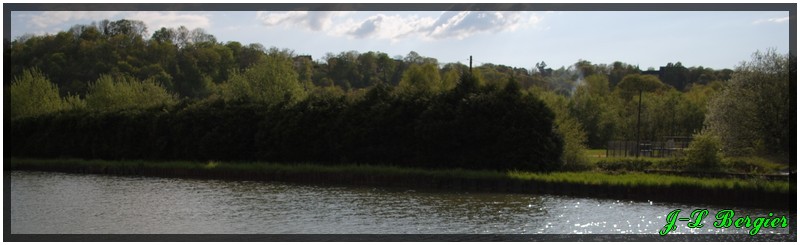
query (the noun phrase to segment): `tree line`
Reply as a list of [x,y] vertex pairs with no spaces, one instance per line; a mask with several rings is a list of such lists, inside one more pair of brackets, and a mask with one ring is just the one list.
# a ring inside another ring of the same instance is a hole
[[[105,110],[68,110],[36,116],[17,118],[9,124],[9,137],[16,143],[7,145],[11,155],[29,157],[56,157],[104,159],[196,160],[306,162],[326,164],[384,164],[415,167],[505,170],[551,171],[560,169],[563,140],[554,129],[553,114],[542,101],[530,94],[522,93],[513,81],[503,88],[492,86],[479,86],[473,76],[465,75],[454,89],[442,93],[426,94],[399,92],[393,87],[381,84],[356,97],[327,92],[312,94],[300,101],[288,97],[275,101],[247,95],[231,100],[220,98],[136,108]],[[97,96],[94,91],[87,96]]]
[[[5,40],[7,65],[4,86],[12,108],[5,111],[8,118],[37,118],[53,112],[114,113],[121,111],[162,109],[173,112],[202,106],[258,103],[271,107],[281,104],[314,106],[309,102],[321,97],[335,97],[352,104],[379,90],[389,90],[389,95],[410,100],[439,101],[434,99],[456,91],[466,76],[478,88],[499,91],[514,87],[525,97],[543,101],[547,109],[554,112],[555,129],[565,143],[558,161],[563,166],[579,166],[585,162],[580,153],[583,148],[604,148],[607,141],[631,139],[658,140],[665,136],[691,136],[713,127],[718,135],[738,130],[720,128],[718,121],[734,121],[730,117],[723,120],[718,108],[734,108],[714,99],[734,97],[732,88],[745,87],[742,93],[750,94],[764,86],[749,87],[737,83],[750,84],[764,76],[743,76],[750,73],[757,74],[774,64],[761,61],[756,67],[718,70],[701,67],[684,67],[680,62],[644,71],[626,63],[596,64],[582,60],[569,67],[551,68],[543,61],[528,69],[486,63],[471,69],[460,63],[441,64],[434,58],[422,56],[412,51],[408,55],[391,57],[383,52],[360,53],[352,51],[326,55],[317,61],[287,49],[267,48],[260,44],[222,43],[202,29],[160,28],[148,38],[144,37],[147,27],[140,21],[131,20],[105,21],[88,25],[78,25],[54,35],[20,37],[12,42]],[[794,129],[785,125],[793,119],[783,106],[772,105],[777,111],[769,117],[776,122],[753,124],[750,136],[722,137],[727,140],[746,139],[746,143],[725,144],[727,152],[760,152],[764,154],[778,152],[772,145],[781,145],[780,155],[792,152],[786,145],[795,141],[781,136],[784,131],[769,132],[771,138],[763,138],[757,128]],[[759,54],[784,63],[780,74],[793,74],[786,57],[769,51]],[[775,98],[794,99],[794,95],[770,96],[789,85],[781,85],[758,97],[762,101]],[[791,75],[782,75],[775,78],[781,82]],[[751,105],[753,111],[761,105]]]
[[[436,77],[429,75],[427,79],[442,79],[452,84],[458,74],[468,67],[460,63],[440,64],[437,59],[423,56],[413,51],[404,56],[397,55],[392,57],[385,53],[348,51],[337,54],[329,53],[315,60],[309,56],[299,55],[290,50],[265,47],[257,43],[245,45],[235,41],[223,43],[217,41],[216,37],[200,28],[190,30],[185,27],[156,29],[150,37],[146,37],[148,28],[142,21],[121,19],[116,21],[105,20],[87,25],[77,25],[53,35],[25,35],[12,41],[6,40],[4,58],[9,65],[4,77],[6,85],[25,69],[38,68],[50,78],[61,89],[62,95],[71,94],[84,95],[88,90],[88,84],[102,76],[126,74],[141,80],[152,79],[182,98],[202,98],[208,96],[212,86],[229,80],[234,72],[244,70],[261,61],[271,54],[279,54],[294,60],[292,65],[301,82],[320,86],[335,86],[347,91],[367,88],[380,83],[398,86],[410,70],[426,69],[428,73],[438,73]],[[668,64],[657,71],[653,68],[642,72],[639,67],[619,62],[608,64],[593,64],[588,61],[580,60],[572,66],[555,69],[549,68],[545,62],[537,62],[535,67],[528,69],[487,63],[475,68],[482,78],[491,83],[502,83],[512,76],[525,88],[539,86],[567,95],[573,93],[582,78],[597,74],[608,77],[610,89],[616,86],[627,74],[656,74],[664,83],[682,91],[692,84],[706,84],[716,81],[727,81],[732,73],[730,69],[717,70],[701,67],[684,67],[680,62]]]

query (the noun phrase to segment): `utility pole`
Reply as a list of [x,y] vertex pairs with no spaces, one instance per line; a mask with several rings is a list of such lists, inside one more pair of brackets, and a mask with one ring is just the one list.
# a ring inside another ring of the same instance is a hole
[[472,57],[470,54],[469,67],[470,74],[472,74]]
[[637,127],[636,140],[636,148],[635,146],[636,151],[635,155],[637,159],[638,158],[640,153],[640,119],[641,113],[642,93],[642,89],[640,89],[639,92],[639,100],[637,114],[637,124],[636,129]]

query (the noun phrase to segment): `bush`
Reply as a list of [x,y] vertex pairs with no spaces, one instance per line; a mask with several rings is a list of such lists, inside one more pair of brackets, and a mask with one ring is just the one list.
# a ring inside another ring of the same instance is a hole
[[11,102],[9,106],[11,116],[16,118],[23,117],[36,116],[63,110],[68,108],[67,104],[59,95],[59,89],[38,69],[24,70],[21,76],[14,77],[12,82],[8,89],[8,95]]
[[709,134],[697,134],[693,137],[693,141],[689,145],[686,151],[686,160],[690,169],[708,171],[718,170],[721,162],[720,143],[717,138]]
[[[564,142],[561,159],[558,160],[560,164],[559,169],[569,171],[580,171],[590,169],[589,160],[585,153],[586,149],[584,145],[587,139],[587,136],[583,129],[583,125],[574,117],[569,112],[569,99],[562,95],[557,94],[553,92],[549,92],[533,89],[529,95],[541,98],[544,102],[555,114],[555,118],[556,132],[560,135]],[[509,84],[515,84],[515,82],[509,82]]]
[[118,76],[104,75],[93,83],[89,84],[89,89],[83,107],[95,110],[116,111],[132,109],[145,109],[155,107],[165,107],[173,105],[177,102],[176,96],[170,93],[161,85],[150,79],[141,81],[131,76],[123,75]]
[[624,171],[631,171],[640,172],[645,170],[654,164],[652,162],[647,160],[639,159],[612,159],[608,160],[602,160],[597,162],[596,166],[602,170],[611,172]]
[[185,101],[165,108],[155,107],[147,109],[72,111],[10,121],[9,137],[16,143],[7,145],[12,156],[25,157],[63,157],[118,160],[123,159],[217,161],[249,161],[312,162],[324,164],[388,164],[411,167],[541,171],[558,170],[564,141],[554,129],[552,112],[536,97],[522,95],[517,91],[483,88],[456,90],[440,94],[407,96],[393,92],[391,87],[379,84],[361,97],[350,100],[343,96],[325,93],[316,94],[296,103],[292,97],[278,103],[261,101],[213,99],[197,102]]
[[590,169],[589,160],[586,154],[586,149],[582,142],[585,142],[586,136],[579,122],[574,118],[567,116],[559,116],[556,121],[557,127],[557,131],[564,137],[564,148],[561,160],[562,163],[561,170],[570,171],[581,171]]

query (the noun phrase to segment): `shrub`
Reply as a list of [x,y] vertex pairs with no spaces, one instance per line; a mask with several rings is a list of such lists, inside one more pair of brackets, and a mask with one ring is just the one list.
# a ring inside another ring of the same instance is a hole
[[410,96],[394,93],[389,86],[376,86],[360,97],[350,100],[335,94],[316,94],[301,101],[287,98],[281,102],[242,100],[211,99],[197,102],[185,101],[163,108],[111,110],[78,110],[32,118],[22,118],[9,123],[9,136],[16,144],[7,144],[12,157],[68,157],[77,158],[218,161],[250,161],[311,162],[323,164],[350,164],[354,163],[387,164],[410,167],[542,171],[558,170],[564,141],[553,127],[554,114],[536,97],[520,95],[518,91],[483,88],[456,90],[434,95]]
[[63,110],[67,108],[67,105],[59,95],[59,88],[54,84],[38,69],[24,70],[22,75],[14,78],[9,88],[10,102],[10,111],[12,117],[22,117],[35,116]]
[[[578,171],[590,169],[588,158],[585,153],[586,149],[584,145],[587,139],[587,135],[583,129],[583,125],[574,117],[569,112],[570,103],[567,97],[551,92],[547,92],[539,90],[532,90],[529,96],[535,96],[543,101],[555,114],[555,120],[556,132],[560,135],[564,142],[561,159],[559,161],[561,170],[572,171]],[[509,82],[509,84],[515,84],[515,82]]]
[[89,91],[86,96],[85,102],[83,106],[94,110],[117,111],[137,108],[144,109],[154,107],[166,107],[177,103],[176,96],[170,93],[161,85],[150,79],[141,81],[131,76],[125,75],[116,76],[107,75],[103,75],[93,83],[89,84]]
[[585,153],[586,149],[582,142],[585,142],[586,136],[579,122],[575,118],[567,116],[559,116],[556,121],[557,127],[557,131],[564,137],[564,148],[561,160],[562,163],[561,170],[570,171],[577,171],[588,170],[590,167],[588,158]]
[[703,133],[695,135],[686,152],[686,160],[690,169],[707,171],[712,170],[718,170],[721,162],[720,143],[717,138],[709,134],[701,134]]

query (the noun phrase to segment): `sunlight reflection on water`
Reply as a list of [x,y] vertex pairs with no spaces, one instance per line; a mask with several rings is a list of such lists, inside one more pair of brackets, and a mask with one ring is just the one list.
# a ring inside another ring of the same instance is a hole
[[333,234],[367,233],[376,234],[570,234],[656,234],[665,224],[665,216],[674,209],[683,209],[682,218],[697,208],[709,209],[709,217],[703,221],[703,229],[690,229],[679,223],[673,234],[695,233],[700,234],[747,233],[750,229],[716,229],[712,225],[716,211],[725,208],[733,208],[738,215],[765,216],[770,212],[789,217],[790,227],[783,229],[761,229],[762,234],[796,234],[796,214],[789,211],[736,208],[665,203],[539,195],[474,193],[372,188],[366,187],[327,187],[269,182],[205,180],[164,178],[132,177],[13,171],[5,173],[11,184],[11,233],[69,233],[91,234],[124,233],[128,234],[151,233],[174,234],[292,234],[296,233]]

